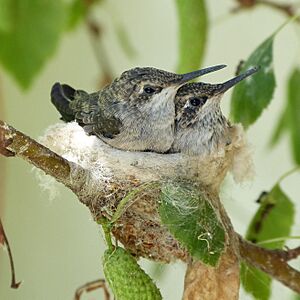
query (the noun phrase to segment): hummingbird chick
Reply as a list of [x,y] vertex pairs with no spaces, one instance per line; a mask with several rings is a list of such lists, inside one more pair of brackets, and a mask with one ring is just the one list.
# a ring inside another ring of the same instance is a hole
[[65,84],[55,83],[52,88],[51,93],[51,100],[61,115],[63,120],[67,122],[75,121],[84,128],[87,134],[94,135],[113,147],[125,150],[138,151],[152,151],[163,153],[170,149],[174,139],[174,128],[175,110],[174,99],[177,91],[182,85],[191,80],[200,76],[220,69],[225,67],[224,64],[215,66],[184,74],[177,74],[150,67],[138,68],[134,68],[124,72],[120,77],[116,79],[102,90],[90,94],[82,90],[76,90]]
[[248,70],[244,73],[220,84],[210,84],[201,82],[195,83],[190,83],[186,84],[179,89],[175,98],[175,111],[176,109],[174,142],[170,152],[181,152],[190,155],[196,155],[209,154],[218,150],[220,146],[224,146],[230,144],[229,135],[230,128],[232,127],[230,123],[222,113],[220,106],[220,102],[225,92],[232,87],[249,76],[257,72],[259,68],[255,67]]

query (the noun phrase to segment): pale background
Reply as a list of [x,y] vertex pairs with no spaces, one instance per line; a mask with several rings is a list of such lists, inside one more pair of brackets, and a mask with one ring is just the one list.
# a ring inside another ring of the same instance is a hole
[[[10,275],[8,259],[5,251],[0,250],[0,299],[15,300],[27,300],[72,299],[75,289],[85,282],[103,277],[101,270],[101,256],[105,248],[100,230],[92,220],[88,210],[76,200],[75,196],[64,187],[58,187],[61,193],[51,202],[47,193],[42,191],[31,171],[32,167],[20,159],[8,159],[7,164],[5,199],[3,221],[13,252],[18,279],[24,282],[18,290],[10,290]],[[106,25],[105,44],[113,69],[116,74],[134,66],[153,66],[168,70],[174,70],[177,62],[177,22],[175,6],[173,0],[153,1],[128,0],[124,1],[109,0],[94,12],[99,20]],[[253,148],[257,174],[253,182],[239,186],[233,183],[230,177],[226,182],[222,197],[236,229],[243,234],[257,205],[255,202],[261,191],[270,189],[280,175],[293,167],[288,145],[288,138],[284,138],[275,149],[270,150],[267,145],[285,100],[285,86],[288,73],[292,66],[299,63],[300,31],[290,24],[276,38],[274,52],[277,86],[274,99],[257,123],[247,133]],[[99,76],[98,66],[86,30],[82,25],[75,32],[65,34],[57,51],[38,77],[30,91],[25,93],[18,88],[13,80],[5,72],[1,71],[1,87],[5,102],[5,120],[17,128],[35,138],[42,134],[46,127],[58,121],[58,114],[49,101],[49,91],[52,84],[57,81],[67,82],[71,85],[90,91],[95,89]],[[227,13],[233,6],[234,1],[209,0],[208,7],[212,23],[204,66],[226,63],[228,68],[205,77],[206,81],[216,82],[225,80],[232,76],[239,60],[247,57],[251,51],[285,21],[285,17],[264,7],[230,17]],[[184,265],[179,263],[168,266],[164,277],[158,282],[165,299],[180,299],[183,286]],[[127,31],[137,53],[135,59],[129,60],[121,50],[113,32],[112,15]],[[283,186],[286,193],[299,205],[299,175],[293,175],[283,182]],[[291,299],[291,292],[280,284],[276,284],[272,299]],[[102,299],[102,290],[83,296],[83,299]],[[224,97],[223,110],[228,115],[230,92]],[[293,234],[299,235],[299,208]],[[151,274],[154,265],[143,261],[143,264]],[[241,299],[251,299],[242,292]],[[293,246],[295,241],[287,244]]]

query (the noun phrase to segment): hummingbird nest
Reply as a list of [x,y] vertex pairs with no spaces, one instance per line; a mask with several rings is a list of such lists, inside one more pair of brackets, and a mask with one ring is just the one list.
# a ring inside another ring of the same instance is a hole
[[[73,166],[71,172],[72,182],[82,182],[83,175],[85,184],[75,193],[79,198],[90,210],[95,220],[99,220],[101,216],[111,219],[120,201],[129,193],[136,189],[141,189],[126,206],[121,216],[115,224],[112,231],[116,238],[124,244],[130,251],[138,256],[142,256],[165,262],[169,262],[175,259],[187,260],[188,254],[178,243],[165,227],[161,226],[160,219],[158,212],[159,187],[150,184],[148,188],[139,188],[148,183],[157,182],[184,180],[196,184],[206,193],[213,193],[218,194],[219,188],[227,172],[230,171],[237,182],[241,182],[253,176],[253,164],[250,150],[246,140],[244,131],[241,125],[233,125],[229,131],[231,143],[227,145],[220,145],[219,150],[204,156],[189,156],[181,153],[169,154],[161,154],[150,152],[135,152],[119,150],[108,145],[95,136],[88,136],[76,122],[69,123],[59,123],[49,127],[40,139],[42,144],[68,160],[84,168],[87,172],[83,174]],[[40,176],[41,184],[46,188],[49,176]]]

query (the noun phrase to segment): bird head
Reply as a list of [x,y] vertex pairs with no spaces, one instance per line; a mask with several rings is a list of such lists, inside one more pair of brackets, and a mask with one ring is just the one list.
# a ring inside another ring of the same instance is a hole
[[128,102],[137,107],[158,107],[165,104],[166,105],[174,100],[177,90],[184,84],[193,79],[203,75],[220,69],[225,67],[225,65],[219,65],[210,67],[184,74],[178,74],[169,72],[151,67],[139,67],[131,69],[122,73],[120,77],[113,82],[110,87],[119,95],[118,99],[122,101]]
[[201,82],[193,83],[188,83],[182,86],[178,91],[175,98],[175,109],[176,119],[177,125],[184,128],[190,126],[195,123],[201,121],[204,117],[208,116],[211,120],[214,115],[220,113],[220,102],[225,92],[246,78],[257,72],[259,69],[258,67],[254,67],[241,74],[223,83],[219,84],[210,84]]

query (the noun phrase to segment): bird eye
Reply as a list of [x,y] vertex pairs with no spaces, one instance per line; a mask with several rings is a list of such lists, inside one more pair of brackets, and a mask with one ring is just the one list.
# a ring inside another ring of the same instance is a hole
[[208,98],[207,96],[204,96],[200,97],[199,98],[197,97],[190,98],[190,100],[189,100],[191,105],[194,106],[204,105],[206,102]]
[[144,88],[144,92],[147,94],[151,94],[155,93],[156,90],[152,87],[151,86],[147,86],[145,87]]

